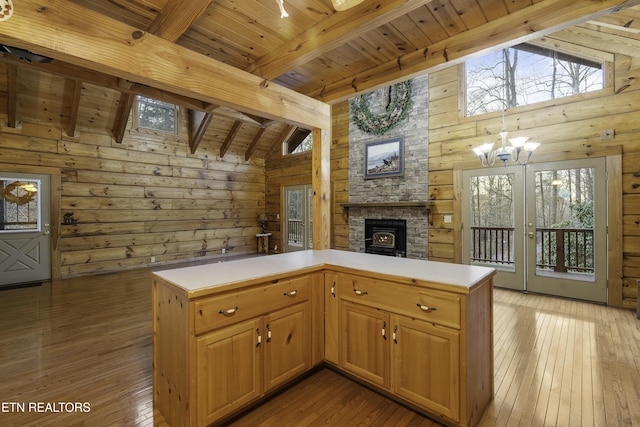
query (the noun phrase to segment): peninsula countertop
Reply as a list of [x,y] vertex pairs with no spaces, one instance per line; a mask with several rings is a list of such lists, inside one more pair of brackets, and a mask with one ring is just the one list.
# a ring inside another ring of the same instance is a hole
[[448,263],[352,252],[339,250],[329,249],[325,250],[309,250],[248,258],[159,271],[153,272],[154,275],[183,289],[189,294],[212,288],[244,283],[248,281],[263,279],[299,271],[334,267],[406,279],[410,281],[422,281],[449,287],[457,287],[464,292],[487,277],[496,273],[493,268]]

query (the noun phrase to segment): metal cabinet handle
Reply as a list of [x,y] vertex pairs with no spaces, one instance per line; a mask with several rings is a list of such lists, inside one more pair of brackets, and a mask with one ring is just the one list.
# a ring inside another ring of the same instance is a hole
[[393,342],[397,344],[397,331],[398,327],[397,324],[394,328],[392,335]]
[[386,334],[386,324],[387,326],[386,322],[383,322],[383,326],[381,331],[383,339],[385,340],[387,339]]
[[336,297],[335,291],[336,281],[333,281],[333,283],[330,289],[330,292],[333,297]]
[[288,296],[292,297],[296,295],[297,294],[297,290],[291,290],[293,291],[286,292],[285,291],[284,296]]
[[267,326],[266,324],[267,332],[267,339],[266,341],[267,343],[271,341],[271,331],[269,323]]
[[256,347],[260,346],[262,339],[261,335],[260,330],[258,327],[256,330],[257,336],[257,340]]
[[234,314],[238,309],[240,307],[236,306],[235,307],[225,310],[219,310],[219,314],[221,314],[225,316],[230,316]]
[[366,291],[362,291],[355,289],[354,288],[354,293],[359,296],[366,295],[369,293]]
[[421,310],[425,312],[429,312],[436,311],[437,309],[436,307],[432,307],[421,305],[419,302],[417,305],[420,309]]

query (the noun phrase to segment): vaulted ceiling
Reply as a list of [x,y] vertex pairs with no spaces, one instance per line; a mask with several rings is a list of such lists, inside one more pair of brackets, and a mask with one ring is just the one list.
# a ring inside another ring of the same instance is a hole
[[221,156],[229,150],[244,153],[245,158],[262,157],[280,143],[295,126],[323,127],[327,122],[322,104],[334,102],[461,61],[466,57],[492,49],[534,40],[566,48],[570,45],[579,50],[614,43],[635,52],[640,45],[640,0],[367,0],[345,11],[336,11],[330,0],[283,0],[282,4],[289,17],[283,17],[277,0],[48,0],[14,0],[14,15],[0,24],[0,43],[53,58],[52,63],[35,63],[5,52],[0,60],[0,93],[6,101],[0,111],[8,115],[8,127],[15,127],[22,121],[37,121],[59,126],[71,136],[80,128],[112,134],[118,143],[123,140],[134,95],[139,94],[173,102],[189,110],[190,147],[194,153],[202,142],[220,149]]

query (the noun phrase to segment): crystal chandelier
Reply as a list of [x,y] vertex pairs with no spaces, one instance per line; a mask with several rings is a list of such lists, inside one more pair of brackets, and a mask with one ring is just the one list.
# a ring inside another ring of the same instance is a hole
[[529,137],[516,137],[509,140],[511,145],[507,147],[507,137],[508,133],[506,130],[504,118],[504,111],[503,109],[502,122],[502,129],[500,133],[501,139],[501,147],[493,150],[493,142],[484,144],[478,147],[473,148],[473,152],[477,155],[483,167],[493,166],[497,159],[503,162],[505,168],[509,160],[516,164],[522,165],[527,164],[532,154],[540,145],[540,143],[528,141]]

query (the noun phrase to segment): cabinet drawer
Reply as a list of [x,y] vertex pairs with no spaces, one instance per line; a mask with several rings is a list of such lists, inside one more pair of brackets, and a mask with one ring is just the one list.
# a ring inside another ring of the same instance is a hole
[[206,298],[195,302],[194,307],[194,330],[196,335],[261,315],[267,312],[286,307],[309,299],[310,287],[310,280],[308,276],[256,286],[250,289],[234,291]]
[[341,300],[347,300],[401,314],[414,318],[449,327],[459,329],[461,322],[461,297],[457,294],[423,288],[414,286],[398,284],[356,276],[344,275],[339,282],[339,292]]

